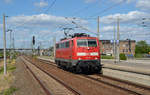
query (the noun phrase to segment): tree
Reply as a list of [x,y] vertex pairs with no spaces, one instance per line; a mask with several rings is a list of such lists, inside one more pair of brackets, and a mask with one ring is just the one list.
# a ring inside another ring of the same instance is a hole
[[0,57],[3,57],[3,52],[0,51]]
[[150,46],[145,42],[147,41],[141,41],[137,42],[135,50],[136,55],[137,54],[145,54],[143,53],[148,54],[150,51]]

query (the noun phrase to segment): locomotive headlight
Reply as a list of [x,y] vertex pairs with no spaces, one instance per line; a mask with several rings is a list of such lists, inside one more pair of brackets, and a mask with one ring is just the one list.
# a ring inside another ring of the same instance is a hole
[[78,56],[86,56],[86,53],[82,52],[78,52],[77,55]]
[[98,56],[98,52],[93,52],[89,54],[92,56]]

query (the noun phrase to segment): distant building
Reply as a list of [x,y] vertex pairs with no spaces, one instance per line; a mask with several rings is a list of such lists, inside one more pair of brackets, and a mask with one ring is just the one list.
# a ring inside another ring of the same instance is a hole
[[[119,45],[120,49],[120,53],[123,53],[127,55],[130,54],[134,55],[135,53],[135,49],[136,41],[135,40],[131,40],[127,39],[128,40],[120,40]],[[114,55],[115,53],[115,51],[114,42],[110,40],[100,40],[100,44],[101,48],[100,46],[101,54],[108,55]]]
[[112,44],[110,40],[100,40],[100,48],[101,54],[105,55],[109,54],[113,54],[113,42]]

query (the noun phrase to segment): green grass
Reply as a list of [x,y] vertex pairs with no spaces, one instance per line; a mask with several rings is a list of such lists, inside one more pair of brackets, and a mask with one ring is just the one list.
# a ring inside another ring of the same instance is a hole
[[[9,63],[8,65],[7,63],[7,70],[8,72],[12,72],[16,69],[15,65],[13,65]],[[0,74],[3,73],[4,69],[4,67],[1,67],[0,70]]]
[[112,56],[102,55],[101,54],[101,59],[113,59],[113,57]]
[[17,89],[14,87],[10,87],[10,88],[5,90],[0,93],[0,95],[12,95]]
[[3,65],[1,68],[0,66],[0,95],[13,95],[11,94],[17,90],[15,87],[11,87],[12,82],[13,83],[15,77],[12,75],[12,73],[15,69],[16,70],[15,64],[15,60],[10,60],[12,61],[8,60],[7,63],[8,63],[7,66],[7,74],[5,75],[3,75],[4,69]]
[[127,60],[127,58],[124,53],[122,53],[118,56],[120,56],[120,60]]
[[135,58],[143,58],[143,54],[135,54]]
[[37,58],[37,56],[36,55],[32,55],[33,58]]

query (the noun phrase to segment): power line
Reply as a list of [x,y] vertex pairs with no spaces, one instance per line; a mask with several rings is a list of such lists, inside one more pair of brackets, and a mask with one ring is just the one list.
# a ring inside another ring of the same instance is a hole
[[[71,20],[71,23],[76,25],[77,27],[87,31],[93,34],[97,35],[97,33],[95,33],[88,29],[76,23],[75,21]],[[69,22],[70,20],[66,18]],[[75,17],[74,19],[76,19]]]
[[[54,0],[50,5],[43,13],[45,13],[49,11],[50,9],[50,8],[54,7],[53,6],[56,2],[56,0]],[[17,27],[25,25],[26,23],[34,19],[36,16],[33,16],[32,18],[21,24],[16,26],[15,28],[17,28]]]
[[45,13],[46,13],[55,5],[56,1],[57,0],[54,0],[44,12]]
[[[95,20],[97,18],[93,18],[91,17],[95,16],[100,13],[101,14],[113,8],[114,7],[115,7],[121,4],[127,0],[123,0],[125,1],[122,1],[111,6],[93,15],[87,18],[82,18],[85,19],[89,19],[93,20],[94,19]],[[79,25],[76,23],[72,21],[70,21],[74,23],[72,24],[74,24],[82,29],[87,30],[89,32],[94,33],[92,32],[88,29],[80,25]],[[86,7],[74,13],[79,14],[81,12],[82,12],[83,9],[86,9],[90,7],[91,6],[86,6]],[[67,20],[69,21],[68,18]],[[94,34],[96,34],[95,32]],[[74,18],[75,18],[75,17],[74,16]]]
[[[71,14],[74,15],[78,15],[84,12],[82,11],[85,10],[86,11],[91,7],[94,7],[98,4],[99,1],[103,1],[101,0],[97,0],[94,4],[94,6],[93,5],[92,3],[92,5],[88,5],[85,7],[78,10]],[[106,2],[101,2],[104,3]]]
[[118,3],[115,3],[115,4],[99,12],[95,13],[95,14],[90,16],[90,17],[94,17],[94,16],[102,14],[106,12],[111,9],[120,5],[127,0],[124,0]]

